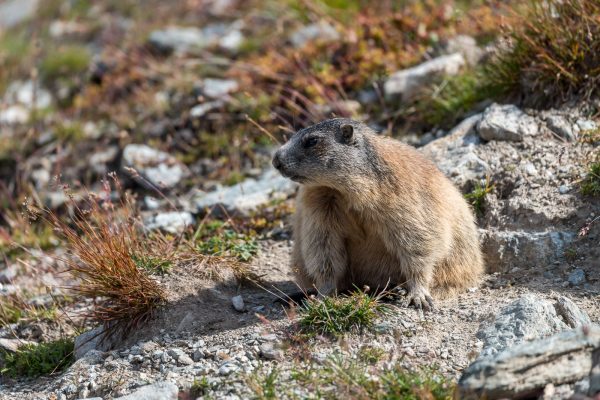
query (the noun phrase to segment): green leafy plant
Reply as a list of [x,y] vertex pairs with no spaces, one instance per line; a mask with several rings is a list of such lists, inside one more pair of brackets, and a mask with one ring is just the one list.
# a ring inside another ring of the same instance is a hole
[[172,261],[168,259],[145,254],[134,254],[131,256],[137,267],[147,271],[153,274],[164,274],[168,273],[172,269],[173,265]]
[[387,312],[387,307],[380,301],[380,297],[370,295],[361,291],[356,291],[347,296],[329,296],[321,298],[317,298],[313,297],[306,300],[298,310],[299,316],[299,324],[302,332],[312,335],[317,334],[336,336],[349,331],[354,330],[371,329],[375,320],[383,313]]
[[494,186],[487,177],[484,183],[478,182],[475,185],[475,186],[471,192],[464,195],[464,196],[469,202],[472,206],[477,215],[482,215],[484,211],[485,205],[486,196],[494,189]]
[[4,352],[3,356],[5,366],[1,372],[13,377],[20,376],[34,377],[38,376],[62,371],[73,363],[74,359],[73,355],[74,343],[72,339],[62,339],[52,342],[37,344],[27,344],[19,347],[16,353]]
[[238,233],[233,230],[227,229],[219,233],[214,235],[205,240],[199,242],[198,248],[201,253],[209,255],[224,256],[230,256],[242,261],[249,261],[258,251],[258,244],[255,238],[251,236]]

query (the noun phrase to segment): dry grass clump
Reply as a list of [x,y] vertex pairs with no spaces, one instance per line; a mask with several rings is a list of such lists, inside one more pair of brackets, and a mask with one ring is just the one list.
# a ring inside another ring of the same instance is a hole
[[513,10],[515,21],[506,27],[507,49],[500,52],[490,66],[488,75],[493,83],[507,90],[517,91],[523,95],[525,103],[540,106],[561,102],[574,97],[586,99],[593,95],[597,95],[600,81],[600,3],[596,0],[535,0]]
[[[85,316],[93,320],[103,323],[110,333],[119,333],[124,334],[148,320],[157,307],[163,304],[166,299],[165,293],[159,284],[139,262],[140,257],[159,257],[149,251],[146,242],[148,236],[140,229],[139,222],[134,216],[132,202],[128,197],[117,207],[110,201],[111,185],[105,182],[104,194],[100,195],[90,194],[84,205],[78,205],[72,198],[70,204],[74,211],[70,223],[65,222],[52,212],[42,213],[42,218],[48,221],[59,235],[66,240],[67,255],[64,259],[70,273],[80,282],[73,290],[83,296],[94,300],[94,306]],[[169,254],[164,249],[157,249],[156,253],[162,253],[160,265],[164,265],[163,258]]]

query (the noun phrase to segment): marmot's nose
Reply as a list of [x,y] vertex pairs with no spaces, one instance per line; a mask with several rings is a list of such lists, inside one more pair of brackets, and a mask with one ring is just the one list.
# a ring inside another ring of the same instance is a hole
[[275,153],[275,154],[272,161],[272,165],[278,170],[281,168],[282,164],[280,158],[279,151]]

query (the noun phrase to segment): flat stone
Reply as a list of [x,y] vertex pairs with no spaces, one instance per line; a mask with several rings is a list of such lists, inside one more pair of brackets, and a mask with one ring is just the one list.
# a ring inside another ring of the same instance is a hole
[[224,104],[221,100],[215,100],[217,101],[212,101],[200,104],[195,106],[190,109],[190,116],[193,118],[199,118],[203,116],[207,113],[215,109],[221,108]]
[[491,104],[484,112],[482,117],[477,126],[477,130],[481,138],[487,141],[497,140],[498,141],[521,141],[527,136],[533,136],[537,135],[539,128],[537,121],[532,117],[524,113],[517,107],[513,105],[507,105]]
[[275,169],[269,169],[257,179],[249,178],[235,185],[218,189],[212,192],[205,193],[201,193],[194,195],[192,201],[195,206],[197,212],[203,212],[207,209],[213,209],[218,212],[218,204],[222,205],[228,212],[244,214],[256,209],[260,206],[266,204],[276,196],[288,196],[294,193],[298,185],[282,176]]
[[219,23],[211,24],[201,29],[194,27],[189,27],[171,26],[160,30],[156,30],[151,33],[149,39],[150,44],[162,51],[167,52],[174,52],[179,54],[186,53],[193,53],[208,47],[217,46],[225,50],[232,52],[237,51],[242,44],[244,39],[243,35],[239,29],[241,23],[235,22],[231,25]]
[[465,64],[465,60],[462,54],[458,53],[441,56],[425,62],[414,67],[398,71],[392,74],[384,83],[384,92],[386,97],[400,97],[404,101],[409,99],[422,90],[425,85],[430,83],[435,76],[444,75],[456,75]]
[[330,24],[324,21],[308,25],[297,30],[289,37],[294,47],[302,47],[309,42],[313,41],[330,42],[339,40],[340,36],[339,32]]
[[110,350],[115,343],[113,338],[106,338],[104,341],[104,329],[100,326],[76,336],[74,342],[74,358],[77,360],[85,356],[89,352],[93,350],[104,351]]
[[144,386],[125,396],[114,398],[114,400],[177,400],[179,391],[178,386],[170,382],[165,382],[163,381]]
[[194,225],[194,219],[191,213],[183,211],[180,212],[176,211],[171,212],[165,212],[157,214],[147,219],[144,223],[145,228],[152,230],[161,230],[169,233],[178,234],[184,231],[189,226]]
[[222,79],[206,78],[202,83],[202,90],[203,94],[209,97],[214,98],[221,98],[239,89],[239,85],[237,81],[229,79]]

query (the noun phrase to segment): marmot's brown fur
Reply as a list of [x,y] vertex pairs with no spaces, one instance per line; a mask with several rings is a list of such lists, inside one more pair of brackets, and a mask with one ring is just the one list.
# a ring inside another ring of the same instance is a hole
[[273,164],[283,175],[302,184],[298,195],[293,234],[295,238],[292,259],[299,285],[304,289],[316,288],[322,296],[367,285],[374,289],[400,285],[406,287],[410,301],[417,307],[428,308],[433,305],[431,295],[443,296],[477,284],[484,268],[473,213],[458,189],[432,163],[412,147],[395,140],[379,136],[362,123],[347,119],[332,119],[299,131],[274,155]]

